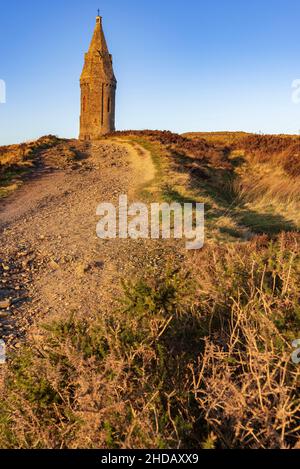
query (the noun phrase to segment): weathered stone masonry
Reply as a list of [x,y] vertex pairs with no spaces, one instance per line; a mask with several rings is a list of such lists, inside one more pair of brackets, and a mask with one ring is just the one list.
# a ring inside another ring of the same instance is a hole
[[96,26],[89,50],[85,55],[85,61],[80,80],[81,94],[80,139],[85,140],[92,140],[100,137],[115,130],[115,98],[117,82],[113,70],[112,57],[109,53],[102,26],[102,17],[96,16]]

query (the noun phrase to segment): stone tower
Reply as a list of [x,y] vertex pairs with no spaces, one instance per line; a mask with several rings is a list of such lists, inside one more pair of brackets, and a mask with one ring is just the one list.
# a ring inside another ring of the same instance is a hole
[[85,140],[89,140],[96,139],[115,130],[115,98],[117,82],[113,70],[112,57],[109,53],[102,26],[102,17],[97,16],[95,29],[89,50],[85,55],[85,60],[83,69],[80,80],[81,94],[80,139]]

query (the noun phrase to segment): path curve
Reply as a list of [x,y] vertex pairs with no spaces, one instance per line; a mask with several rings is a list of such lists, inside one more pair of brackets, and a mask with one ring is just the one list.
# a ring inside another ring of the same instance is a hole
[[142,267],[152,252],[142,239],[134,243],[129,240],[100,241],[96,235],[96,208],[100,202],[111,202],[117,204],[119,195],[130,193],[132,197],[139,184],[150,182],[155,177],[155,170],[150,153],[136,145],[111,139],[92,143],[81,166],[75,170],[71,168],[53,170],[50,166],[35,178],[27,182],[11,196],[0,204],[0,232],[1,236],[0,257],[0,305],[8,301],[9,307],[0,309],[0,332],[9,346],[15,347],[35,321],[41,318],[54,318],[63,311],[66,317],[76,311],[87,316],[101,310],[103,314],[111,309],[120,293],[119,278]]

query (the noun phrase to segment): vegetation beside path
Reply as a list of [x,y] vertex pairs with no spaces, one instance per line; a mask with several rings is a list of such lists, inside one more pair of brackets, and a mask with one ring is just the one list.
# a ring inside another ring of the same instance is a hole
[[[76,309],[67,315],[63,308],[56,318],[44,318],[25,343],[11,355],[5,374],[0,407],[0,446],[4,448],[216,448],[300,448],[300,397],[299,393],[300,369],[291,359],[293,340],[299,339],[300,319],[299,178],[296,152],[288,167],[284,155],[287,149],[262,136],[252,136],[251,141],[243,134],[234,137],[222,134],[214,141],[204,136],[191,139],[166,132],[147,132],[114,133],[107,138],[120,146],[124,140],[147,165],[148,178],[136,182],[135,193],[145,201],[198,201],[206,204],[206,243],[203,250],[184,253],[175,241],[166,248],[161,244],[153,251],[146,242],[138,253],[143,258],[131,275],[120,275],[120,293],[117,303],[100,303],[87,315]],[[131,263],[135,253],[122,250],[122,263]],[[286,145],[291,152],[292,146],[286,137]],[[122,165],[117,171],[126,171]]]

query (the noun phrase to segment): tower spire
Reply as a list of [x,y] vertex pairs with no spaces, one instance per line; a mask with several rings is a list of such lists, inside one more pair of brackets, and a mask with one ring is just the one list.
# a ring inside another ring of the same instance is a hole
[[81,107],[80,130],[80,138],[90,140],[100,138],[100,136],[111,132],[115,130],[115,95],[117,82],[113,70],[112,57],[109,52],[103,30],[100,12],[98,9],[98,15],[96,19],[96,25],[89,49],[85,56],[85,61],[80,81],[81,91]]

